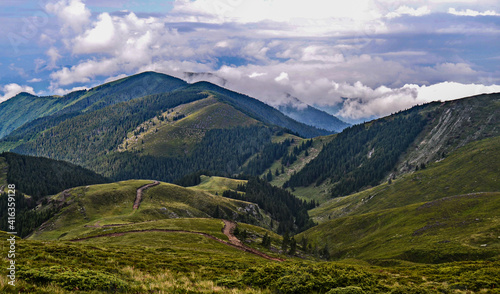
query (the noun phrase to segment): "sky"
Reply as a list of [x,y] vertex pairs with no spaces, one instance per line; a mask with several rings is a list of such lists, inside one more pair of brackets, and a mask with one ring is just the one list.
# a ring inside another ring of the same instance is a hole
[[[299,108],[309,104],[325,110],[348,122],[358,122],[387,115],[416,105],[438,100],[444,101],[483,93],[500,92],[500,1],[494,0],[351,0],[347,1],[307,0],[142,0],[1,0],[0,5],[0,86],[0,103],[23,91],[38,95],[63,95],[74,90],[87,89],[106,82],[144,71],[155,71],[175,76],[191,82],[206,80],[254,97],[274,106],[290,103]],[[298,103],[293,96],[304,103]]]

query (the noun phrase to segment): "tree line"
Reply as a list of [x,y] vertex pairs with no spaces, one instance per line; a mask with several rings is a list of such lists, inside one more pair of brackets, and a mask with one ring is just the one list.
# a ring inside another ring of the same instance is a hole
[[401,155],[415,139],[418,134],[422,131],[428,121],[419,114],[417,110],[409,110],[400,113],[396,116],[380,119],[369,124],[356,125],[346,129],[324,147],[320,154],[300,171],[295,174],[285,183],[284,187],[291,187],[308,186],[312,184],[320,185],[328,179],[335,184],[330,194],[334,197],[350,194],[364,187],[377,185],[394,167]]
[[277,229],[278,234],[283,234],[286,232],[301,232],[315,225],[313,221],[309,217],[307,210],[314,208],[317,204],[313,201],[309,202],[299,199],[289,192],[280,188],[272,186],[267,182],[256,177],[251,177],[245,186],[239,187],[238,190],[244,190],[244,193],[231,190],[224,191],[222,196],[229,198],[242,200],[258,204],[260,208],[269,213],[273,219],[279,222]]

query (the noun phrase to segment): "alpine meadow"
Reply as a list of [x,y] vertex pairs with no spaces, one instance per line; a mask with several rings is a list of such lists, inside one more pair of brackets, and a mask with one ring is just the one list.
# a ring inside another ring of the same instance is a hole
[[0,293],[196,293],[363,294],[374,293],[447,294],[500,293],[500,92],[499,57],[500,5],[494,1],[353,1],[340,4],[331,1],[233,0],[155,0],[139,1],[46,0],[35,5],[26,1],[0,3],[4,45],[0,47],[0,226],[1,250]]

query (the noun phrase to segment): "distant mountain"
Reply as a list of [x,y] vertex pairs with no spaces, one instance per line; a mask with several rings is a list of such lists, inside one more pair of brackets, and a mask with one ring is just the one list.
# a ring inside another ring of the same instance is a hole
[[151,72],[146,72],[107,83],[88,90],[75,91],[64,96],[55,96],[39,97],[26,93],[21,93],[14,97],[0,104],[0,138],[4,137],[22,125],[35,119],[50,116],[54,119],[71,114],[76,114],[99,109],[107,106],[152,94],[169,92],[188,84],[179,79],[162,74]]
[[[254,98],[231,91],[207,82],[188,84],[178,79],[160,74],[147,72],[100,86],[73,96],[72,101],[53,114],[38,118],[18,128],[0,141],[0,150],[9,150],[22,154],[47,157],[72,162],[114,179],[149,178],[171,181],[193,172],[207,169],[222,175],[232,175],[240,173],[246,160],[263,149],[265,145],[271,144],[272,137],[285,132],[294,132],[307,138],[331,133],[293,120],[270,106]],[[133,97],[160,91],[140,98]]]
[[293,100],[286,104],[277,106],[279,107],[276,108],[286,115],[296,120],[305,124],[314,126],[318,128],[323,129],[334,132],[340,132],[351,125],[326,112],[306,104],[294,97],[290,96],[288,97]]

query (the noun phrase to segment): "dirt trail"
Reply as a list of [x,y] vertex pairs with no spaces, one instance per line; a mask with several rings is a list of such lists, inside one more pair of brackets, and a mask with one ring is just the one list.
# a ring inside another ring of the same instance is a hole
[[229,240],[231,245],[241,250],[260,256],[269,260],[280,261],[284,261],[284,259],[272,257],[264,253],[252,248],[245,245],[237,238],[233,235],[234,230],[237,226],[235,222],[230,221],[226,220],[223,220],[224,224],[224,228],[222,230],[223,233],[227,236]]
[[142,199],[142,197],[143,191],[149,188],[160,184],[160,182],[158,181],[154,181],[153,183],[145,185],[137,189],[137,192],[135,201],[133,206],[133,210],[139,209],[138,208]]
[[[225,220],[223,220],[224,224],[223,233],[228,237],[230,242],[225,241],[221,239],[206,233],[200,232],[180,230],[160,229],[134,230],[127,231],[115,233],[111,233],[94,236],[87,237],[69,240],[75,242],[104,237],[112,237],[123,236],[124,234],[137,233],[155,232],[176,233],[182,233],[195,234],[203,236],[209,238],[218,242],[235,248],[239,250],[254,254],[269,260],[278,261],[285,261],[283,259],[272,257],[255,249],[249,247],[241,243],[233,234],[233,232],[236,227],[236,223]],[[113,225],[116,226],[121,226],[119,225]]]

